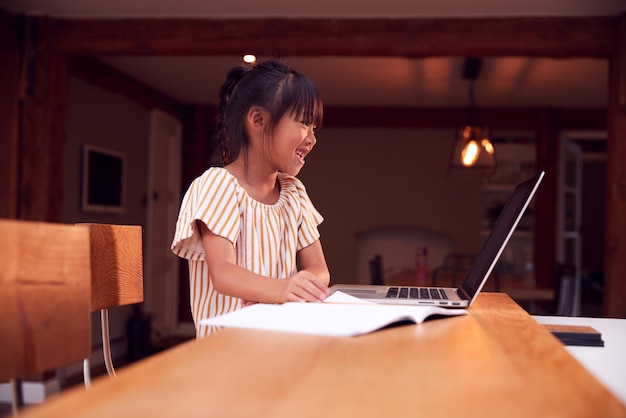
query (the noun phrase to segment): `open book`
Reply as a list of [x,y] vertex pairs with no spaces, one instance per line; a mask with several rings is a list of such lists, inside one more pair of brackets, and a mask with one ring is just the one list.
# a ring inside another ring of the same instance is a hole
[[390,325],[407,321],[418,324],[423,322],[426,318],[439,315],[446,316],[466,315],[468,310],[425,306],[387,305],[368,303],[339,292],[335,292],[323,303],[303,303],[291,302],[280,305],[268,304],[256,304],[219,316],[202,320],[200,324],[228,327],[244,328],[345,337],[354,336],[375,331]]

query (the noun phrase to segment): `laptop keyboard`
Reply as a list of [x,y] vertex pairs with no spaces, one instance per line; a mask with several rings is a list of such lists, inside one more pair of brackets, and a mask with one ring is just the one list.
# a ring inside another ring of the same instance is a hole
[[444,290],[439,288],[429,288],[407,287],[389,287],[386,297],[389,298],[412,299],[448,299],[448,297]]

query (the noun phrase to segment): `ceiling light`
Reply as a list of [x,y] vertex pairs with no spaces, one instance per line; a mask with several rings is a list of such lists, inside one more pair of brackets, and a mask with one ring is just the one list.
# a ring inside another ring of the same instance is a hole
[[465,62],[463,78],[469,80],[469,91],[468,124],[457,130],[451,151],[448,171],[457,168],[473,168],[482,169],[485,175],[491,175],[495,171],[496,165],[495,150],[491,141],[491,133],[488,127],[476,124],[474,116],[474,82],[478,75],[480,70],[481,60],[478,58],[468,58]]
[[254,64],[256,61],[256,56],[251,54],[247,54],[243,56],[243,62],[247,64]]

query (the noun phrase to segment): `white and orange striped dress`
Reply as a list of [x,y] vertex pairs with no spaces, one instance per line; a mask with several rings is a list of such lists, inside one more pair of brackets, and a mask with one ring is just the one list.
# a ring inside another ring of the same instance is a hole
[[241,305],[240,299],[218,293],[213,287],[205,260],[201,238],[196,226],[196,219],[204,222],[213,233],[229,240],[234,245],[236,264],[258,274],[279,279],[290,277],[297,272],[296,252],[314,243],[319,237],[318,225],[324,220],[310,200],[303,184],[295,177],[282,173],[277,173],[281,192],[278,201],[272,205],[264,204],[251,198],[233,175],[223,168],[214,167],[209,169],[193,181],[183,199],[171,248],[173,252],[189,261],[190,302],[197,338],[204,337],[214,331],[213,327],[201,326],[198,321],[238,309]]

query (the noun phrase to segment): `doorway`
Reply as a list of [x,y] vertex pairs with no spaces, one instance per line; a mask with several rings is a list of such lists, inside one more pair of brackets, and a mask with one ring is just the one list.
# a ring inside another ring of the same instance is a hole
[[[562,133],[562,162],[564,166],[562,174],[570,179],[561,178],[562,190],[559,237],[560,235],[559,261],[568,263],[573,262],[578,270],[577,281],[576,314],[583,316],[603,316],[605,220],[606,151],[606,131],[571,131]],[[572,164],[567,168],[568,155],[571,164],[572,153],[577,153],[576,169]],[[571,180],[572,176],[578,178],[573,184]],[[573,174],[577,170],[577,174]]]
[[153,316],[153,327],[161,336],[181,333],[180,326],[177,320],[179,259],[170,249],[181,199],[181,155],[182,129],[178,120],[159,110],[152,110],[150,118],[150,144],[147,211],[145,274],[145,298],[147,311]]

